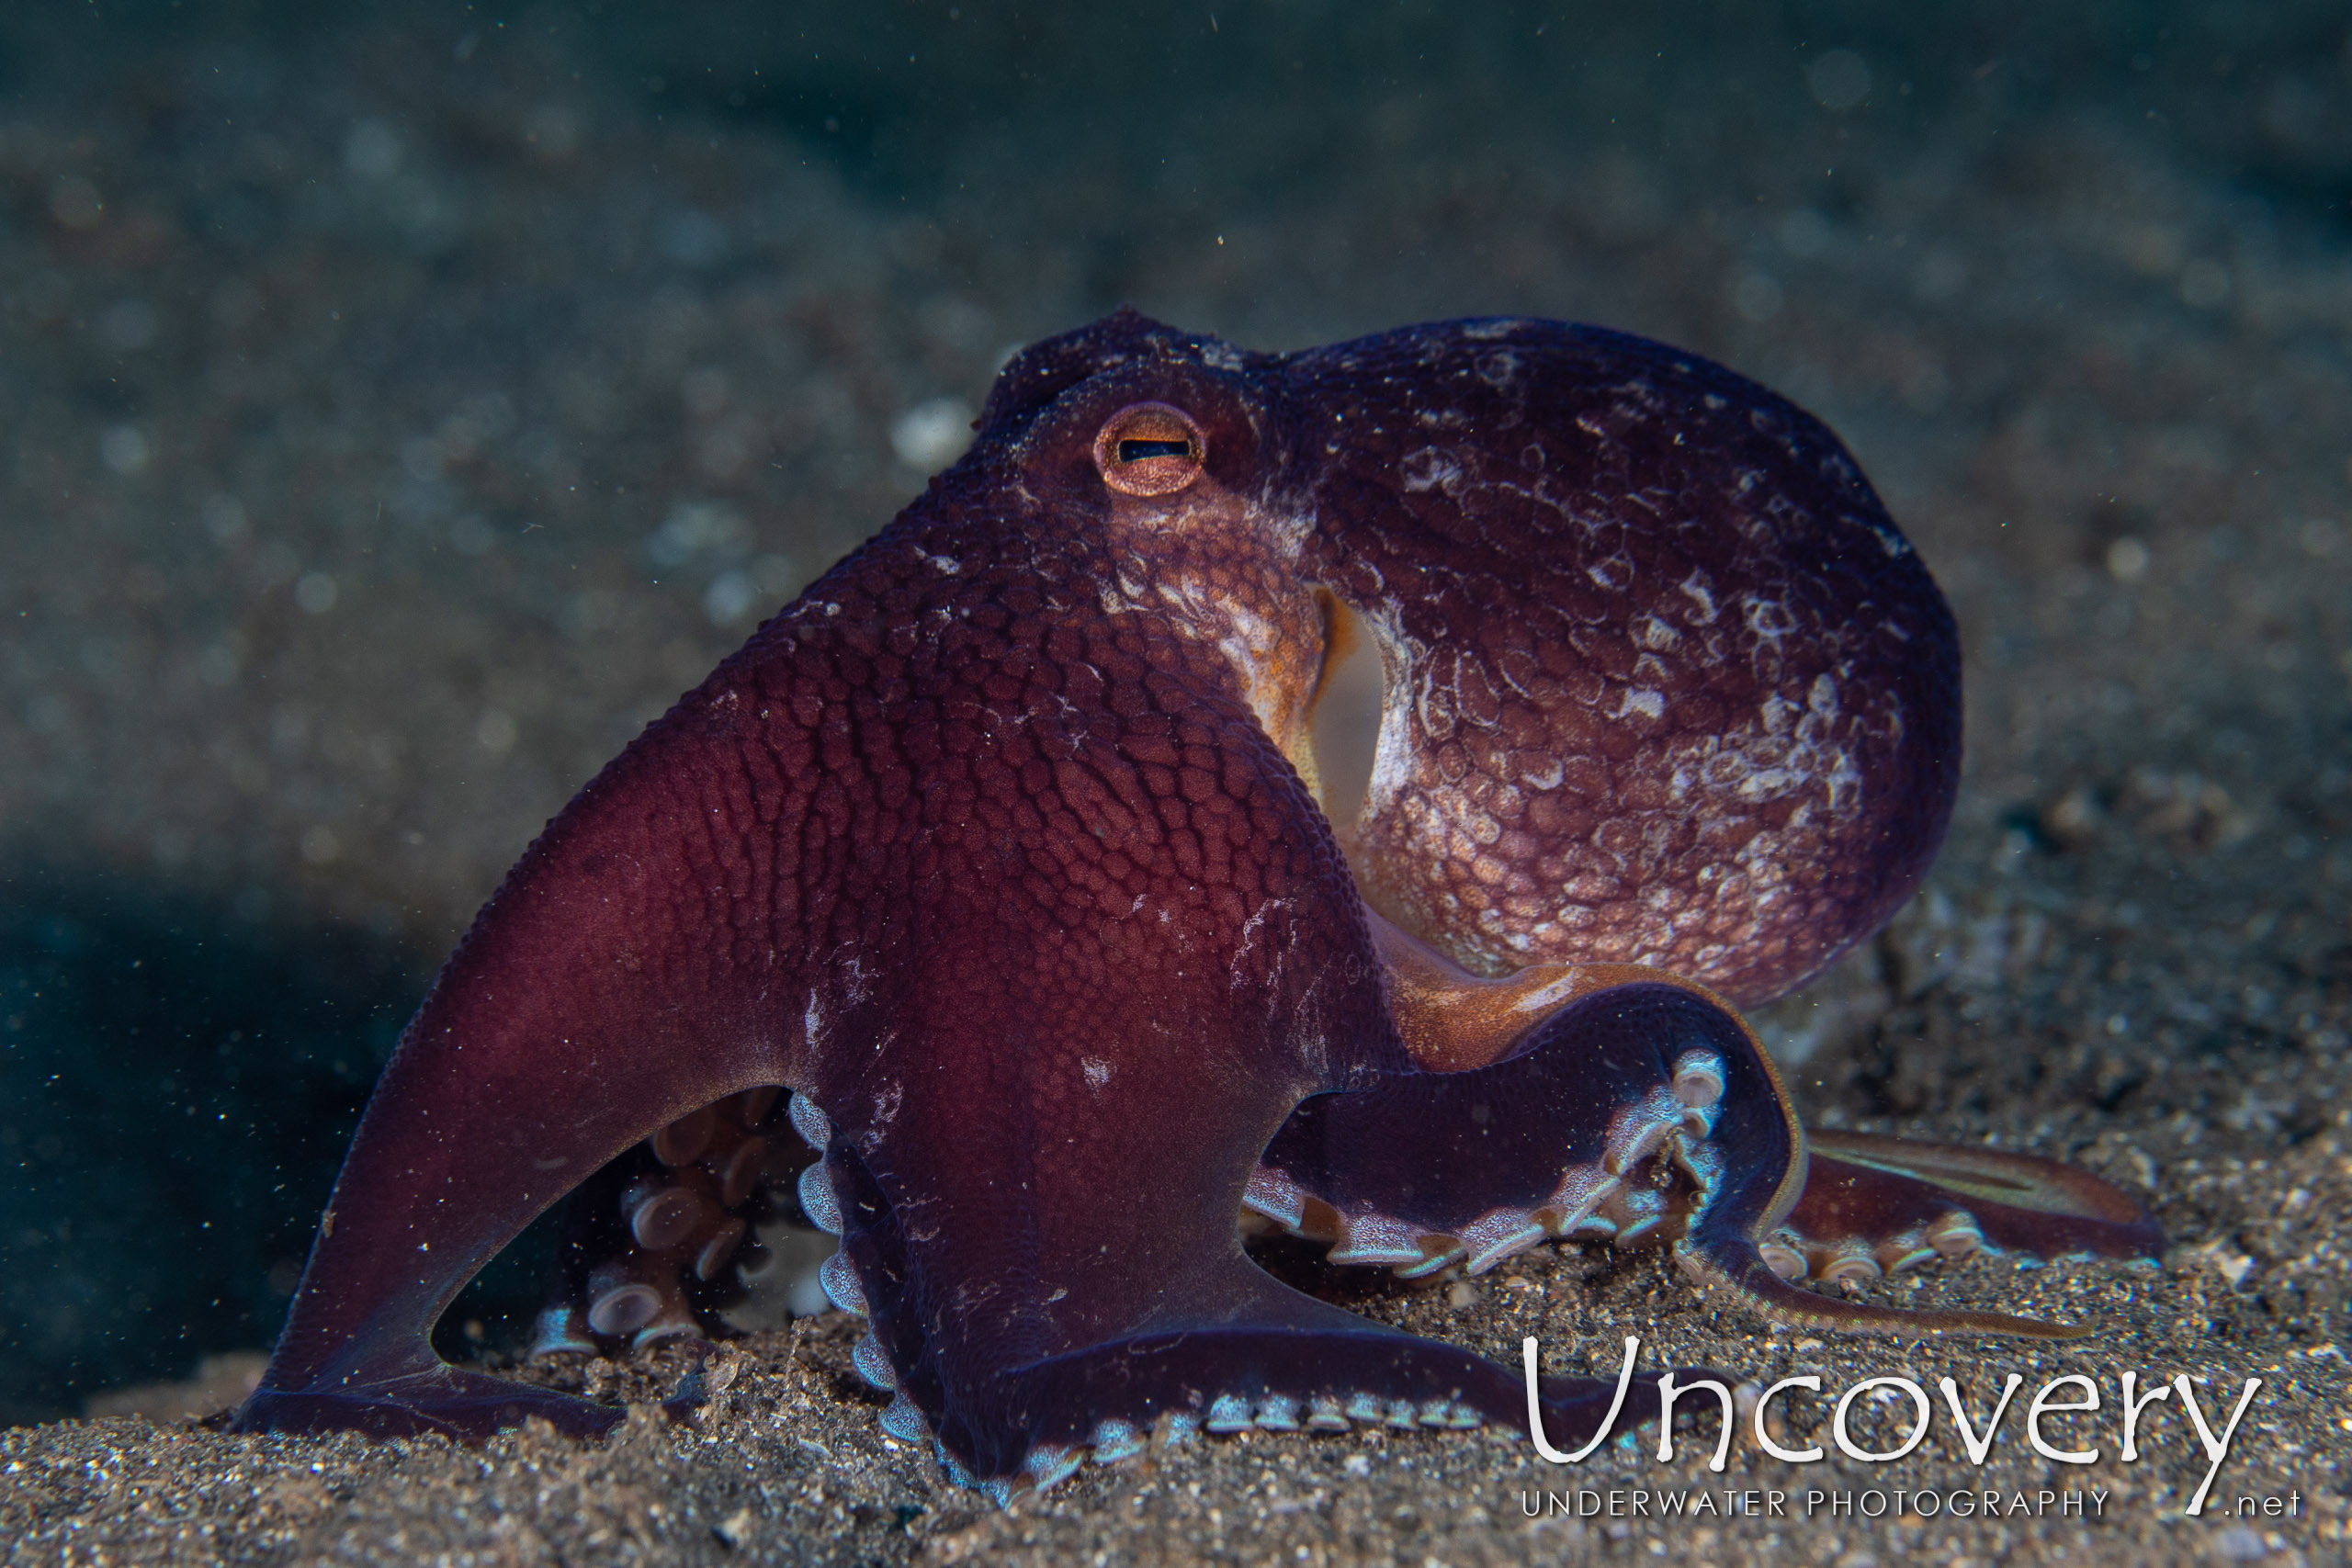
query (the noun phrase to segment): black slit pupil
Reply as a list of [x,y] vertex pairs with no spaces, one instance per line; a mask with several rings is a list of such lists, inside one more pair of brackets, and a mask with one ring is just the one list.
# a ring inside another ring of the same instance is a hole
[[1145,439],[1123,439],[1118,446],[1118,457],[1121,462],[1129,463],[1151,457],[1188,456],[1191,450],[1190,442],[1182,440]]

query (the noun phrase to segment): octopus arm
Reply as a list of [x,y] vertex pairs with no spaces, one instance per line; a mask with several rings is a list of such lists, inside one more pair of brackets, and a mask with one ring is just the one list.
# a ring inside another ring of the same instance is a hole
[[241,1430],[354,1427],[379,1434],[433,1431],[476,1438],[534,1414],[575,1433],[603,1429],[618,1411],[445,1365],[428,1344],[431,1327],[465,1283],[532,1220],[648,1134],[727,1094],[793,1077],[795,1037],[760,999],[774,980],[761,943],[732,941],[722,835],[712,832],[741,783],[726,708],[703,694],[657,725],[563,811],[521,861],[444,969],[385,1067],[343,1168],[264,1382],[237,1416]]

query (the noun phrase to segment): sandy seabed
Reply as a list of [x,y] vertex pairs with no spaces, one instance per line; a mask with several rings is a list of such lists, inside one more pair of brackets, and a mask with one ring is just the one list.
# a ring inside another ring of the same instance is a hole
[[[2070,1157],[2143,1197],[2176,1244],[2160,1269],[1975,1258],[1871,1288],[1903,1304],[1988,1306],[2098,1325],[2081,1343],[1818,1338],[1711,1305],[1659,1263],[1546,1246],[1477,1280],[1326,1283],[1358,1310],[1511,1360],[1533,1333],[1556,1370],[1612,1371],[1621,1339],[1749,1381],[1958,1378],[1980,1413],[2004,1377],[2091,1376],[2104,1407],[2043,1427],[2098,1463],[2051,1461],[2024,1442],[2020,1407],[1981,1468],[1944,1422],[1906,1459],[1790,1465],[1741,1440],[1714,1474],[1703,1423],[1670,1464],[1622,1446],[1564,1472],[1509,1433],[1238,1437],[1151,1451],[1001,1511],[878,1429],[839,1314],[735,1341],[705,1371],[725,1388],[688,1424],[653,1415],[695,1350],[532,1370],[649,1409],[601,1447],[523,1430],[487,1445],[227,1437],[172,1417],[51,1418],[88,1393],[263,1342],[233,1323],[172,1341],[172,1273],[220,1254],[220,1278],[273,1311],[373,1059],[364,1040],[317,1073],[322,1147],[228,1168],[292,1070],[225,1026],[128,1099],[170,1105],[238,1069],[253,1089],[195,1186],[296,1188],[266,1246],[139,1196],[105,1162],[152,1136],[41,1098],[74,1058],[132,1046],[42,1034],[74,943],[28,916],[6,976],[12,1088],[0,1147],[18,1170],[4,1216],[10,1427],[0,1434],[0,1547],[11,1562],[2332,1562],[2346,1551],[2352,922],[2352,245],[2153,130],[2126,96],[2078,102],[1970,61],[1876,57],[1869,98],[1740,44],[1688,68],[1746,95],[1657,89],[1624,113],[1476,145],[1468,99],[1397,77],[1305,91],[1304,107],[1187,121],[1175,153],[1125,186],[1074,137],[1054,180],[1018,134],[980,115],[909,197],[827,144],[826,119],[740,114],[728,81],[688,94],[617,73],[576,25],[486,28],[449,25],[183,41],[104,70],[34,29],[0,121],[0,602],[13,628],[0,670],[0,853],[19,886],[147,889],[237,953],[342,931],[357,955],[311,966],[408,999],[520,847],[605,758],[944,462],[1006,348],[1125,302],[1258,348],[1293,347],[1448,314],[1526,312],[1596,321],[1688,344],[1796,396],[1849,441],[1953,601],[1968,657],[1969,754],[1959,818],[1931,884],[1884,937],[1759,1020],[1814,1121]],[[2119,1460],[2120,1374],[2209,1379],[2207,1408],[2262,1379],[2200,1518],[2182,1513],[2210,1465],[2172,1406],[2146,1417],[2137,1461]],[[2348,68],[2330,56],[2248,63],[2285,142],[2322,134]],[[1347,155],[1217,184],[1283,111],[1343,121]],[[1691,1496],[1787,1493],[1788,1516],[1690,1513]],[[1802,1510],[1804,1492],[1889,1496],[1883,1516]],[[1562,86],[1610,107],[1623,50]],[[1903,1429],[1903,1395],[1853,1423],[1882,1449]],[[1826,1442],[1826,1405],[1798,1400],[1787,1430]],[[2000,1511],[1952,1517],[1950,1495],[1992,1492]]]

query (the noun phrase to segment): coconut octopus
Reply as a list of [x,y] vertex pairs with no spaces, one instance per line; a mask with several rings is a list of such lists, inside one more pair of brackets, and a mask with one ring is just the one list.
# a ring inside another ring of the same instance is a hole
[[[1254,355],[1125,312],[1020,353],[996,382],[968,451],[889,525],[775,617],[582,789],[526,852],[442,971],[373,1091],[245,1429],[483,1435],[534,1416],[583,1435],[611,1427],[619,1410],[443,1363],[427,1335],[462,1285],[531,1220],[577,1188],[541,1348],[590,1348],[693,1330],[792,1134],[820,1153],[799,1176],[798,1206],[841,1243],[821,1271],[831,1302],[868,1319],[854,1364],[891,1398],[880,1422],[1001,1497],[1187,1432],[1517,1424],[1535,1402],[1553,1434],[1593,1433],[1611,1417],[1608,1383],[1520,1376],[1461,1348],[1384,1326],[1279,1283],[1244,1253],[1239,1218],[1329,1244],[1333,1263],[1476,1273],[1551,1237],[1663,1244],[1687,1276],[1769,1317],[1834,1328],[2055,1335],[2076,1331],[1984,1312],[1910,1312],[1811,1289],[1974,1248],[2141,1258],[2161,1238],[2129,1197],[2078,1169],[2019,1155],[1806,1130],[1739,1008],[1789,990],[1879,929],[1924,877],[1951,812],[1962,741],[1957,631],[1936,584],[1834,434],[1781,397],[1690,353],[1591,327],[1504,318],[1415,326],[1296,355]],[[1358,805],[1318,747],[1317,698],[1362,669],[1376,676],[1377,727]],[[1619,1423],[1656,1417],[1656,1390],[1637,1391]]]

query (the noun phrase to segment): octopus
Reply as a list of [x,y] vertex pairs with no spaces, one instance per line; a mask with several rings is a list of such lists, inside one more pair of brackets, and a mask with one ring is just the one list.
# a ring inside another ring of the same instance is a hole
[[[1001,1499],[1198,1432],[1544,1425],[1557,1437],[1657,1418],[1656,1392],[1517,1371],[1291,1289],[1244,1250],[1245,1229],[1305,1236],[1340,1265],[1476,1275],[1548,1240],[1658,1246],[1693,1283],[1768,1318],[1830,1329],[2064,1337],[2083,1330],[1981,1311],[1904,1311],[1840,1287],[1971,1251],[2143,1258],[2162,1238],[2129,1196],[2082,1170],[2022,1154],[1808,1129],[1740,1010],[1792,989],[1881,928],[1923,880],[1951,818],[1962,747],[1958,633],[1932,578],[1835,435],[1789,401],[1689,352],[1587,325],[1496,318],[1409,327],[1305,353],[1257,355],[1125,311],[1024,350],[1000,375],[967,452],[888,526],[774,617],[586,785],[526,851],[441,971],[372,1093],[244,1428],[481,1437],[535,1416],[582,1436],[611,1427],[619,1409],[442,1361],[428,1335],[460,1288],[533,1219],[573,1194],[537,1348],[560,1354],[708,1331],[713,1295],[762,1261],[752,1224],[796,1169],[797,1210],[839,1241],[820,1272],[831,1302],[866,1319],[854,1364],[888,1400],[880,1425]],[[1369,743],[1351,747],[1323,721],[1339,690],[1369,691]]]

